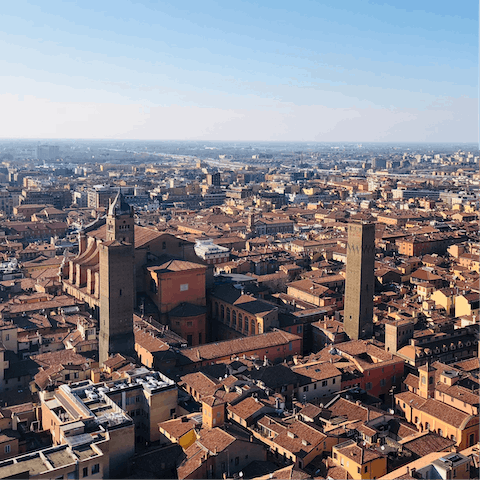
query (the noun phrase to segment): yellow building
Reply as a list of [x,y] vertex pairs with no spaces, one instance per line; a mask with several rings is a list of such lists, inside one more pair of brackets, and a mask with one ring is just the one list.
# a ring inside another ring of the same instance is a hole
[[434,431],[439,435],[455,441],[457,446],[462,449],[477,443],[479,438],[478,395],[473,394],[467,389],[455,384],[455,369],[444,370],[439,374],[435,368],[428,363],[419,368],[419,377],[409,375],[405,382],[409,387],[410,391],[405,392],[395,395],[396,407],[404,413],[406,420],[416,425],[418,431]]
[[450,288],[444,288],[435,291],[431,296],[430,299],[434,301],[436,306],[440,306],[444,308],[448,314],[452,314],[455,306],[455,290]]
[[225,402],[213,395],[202,398],[202,421],[204,426],[208,428],[218,427],[224,424],[225,418]]
[[356,444],[354,440],[348,440],[332,447],[332,455],[334,463],[347,471],[351,478],[355,480],[360,479],[378,479],[387,473],[387,457],[370,448],[362,448]]
[[474,315],[478,316],[479,312],[479,297],[478,293],[467,293],[469,294],[460,295],[455,298],[455,317],[469,316]]
[[176,419],[174,419],[159,423],[159,431],[164,438],[160,437],[160,443],[177,443],[185,450],[197,440],[196,429],[201,427],[201,416],[197,413],[192,414],[186,415]]

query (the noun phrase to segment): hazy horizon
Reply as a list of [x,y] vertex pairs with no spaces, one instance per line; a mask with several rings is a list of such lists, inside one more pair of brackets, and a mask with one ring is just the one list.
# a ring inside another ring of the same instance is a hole
[[75,139],[257,142],[261,141],[383,143],[478,143],[478,5],[474,2],[429,2],[426,6],[412,0],[386,2],[345,0],[301,1],[294,4],[284,1],[255,3],[250,1],[219,3],[214,1],[178,3],[124,0],[99,2],[87,0],[79,4],[57,0],[45,2],[20,0],[3,5],[3,28],[0,34],[1,57],[0,133],[4,139]]

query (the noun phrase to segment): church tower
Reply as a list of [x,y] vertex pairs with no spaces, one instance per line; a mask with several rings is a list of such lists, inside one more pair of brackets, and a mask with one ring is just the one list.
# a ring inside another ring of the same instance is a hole
[[373,300],[375,284],[374,268],[375,256],[375,223],[355,223],[351,222],[348,226],[347,260],[346,273],[346,284],[344,308],[344,330],[351,340],[368,339],[373,336]]
[[106,240],[99,245],[100,312],[99,361],[101,365],[112,355],[119,353],[130,356],[135,356],[134,344],[133,315],[135,288],[134,255],[134,218],[133,209],[125,200],[120,191],[110,205],[106,222]]

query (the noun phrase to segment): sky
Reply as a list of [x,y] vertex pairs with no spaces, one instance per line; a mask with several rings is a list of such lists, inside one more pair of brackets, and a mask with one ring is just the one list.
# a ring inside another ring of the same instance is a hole
[[232,1],[137,1],[131,0],[33,1],[2,2],[2,26],[0,33],[0,138],[93,138],[170,140],[380,142],[478,142],[478,1],[415,0],[377,1],[360,0]]

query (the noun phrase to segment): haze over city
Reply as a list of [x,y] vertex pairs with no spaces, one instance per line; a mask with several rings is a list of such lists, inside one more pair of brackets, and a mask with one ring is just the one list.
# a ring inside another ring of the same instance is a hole
[[195,2],[139,1],[17,1],[2,4],[0,83],[0,479],[30,479],[321,480],[479,480],[480,457],[480,155],[478,131],[478,6],[472,2],[335,0]]

